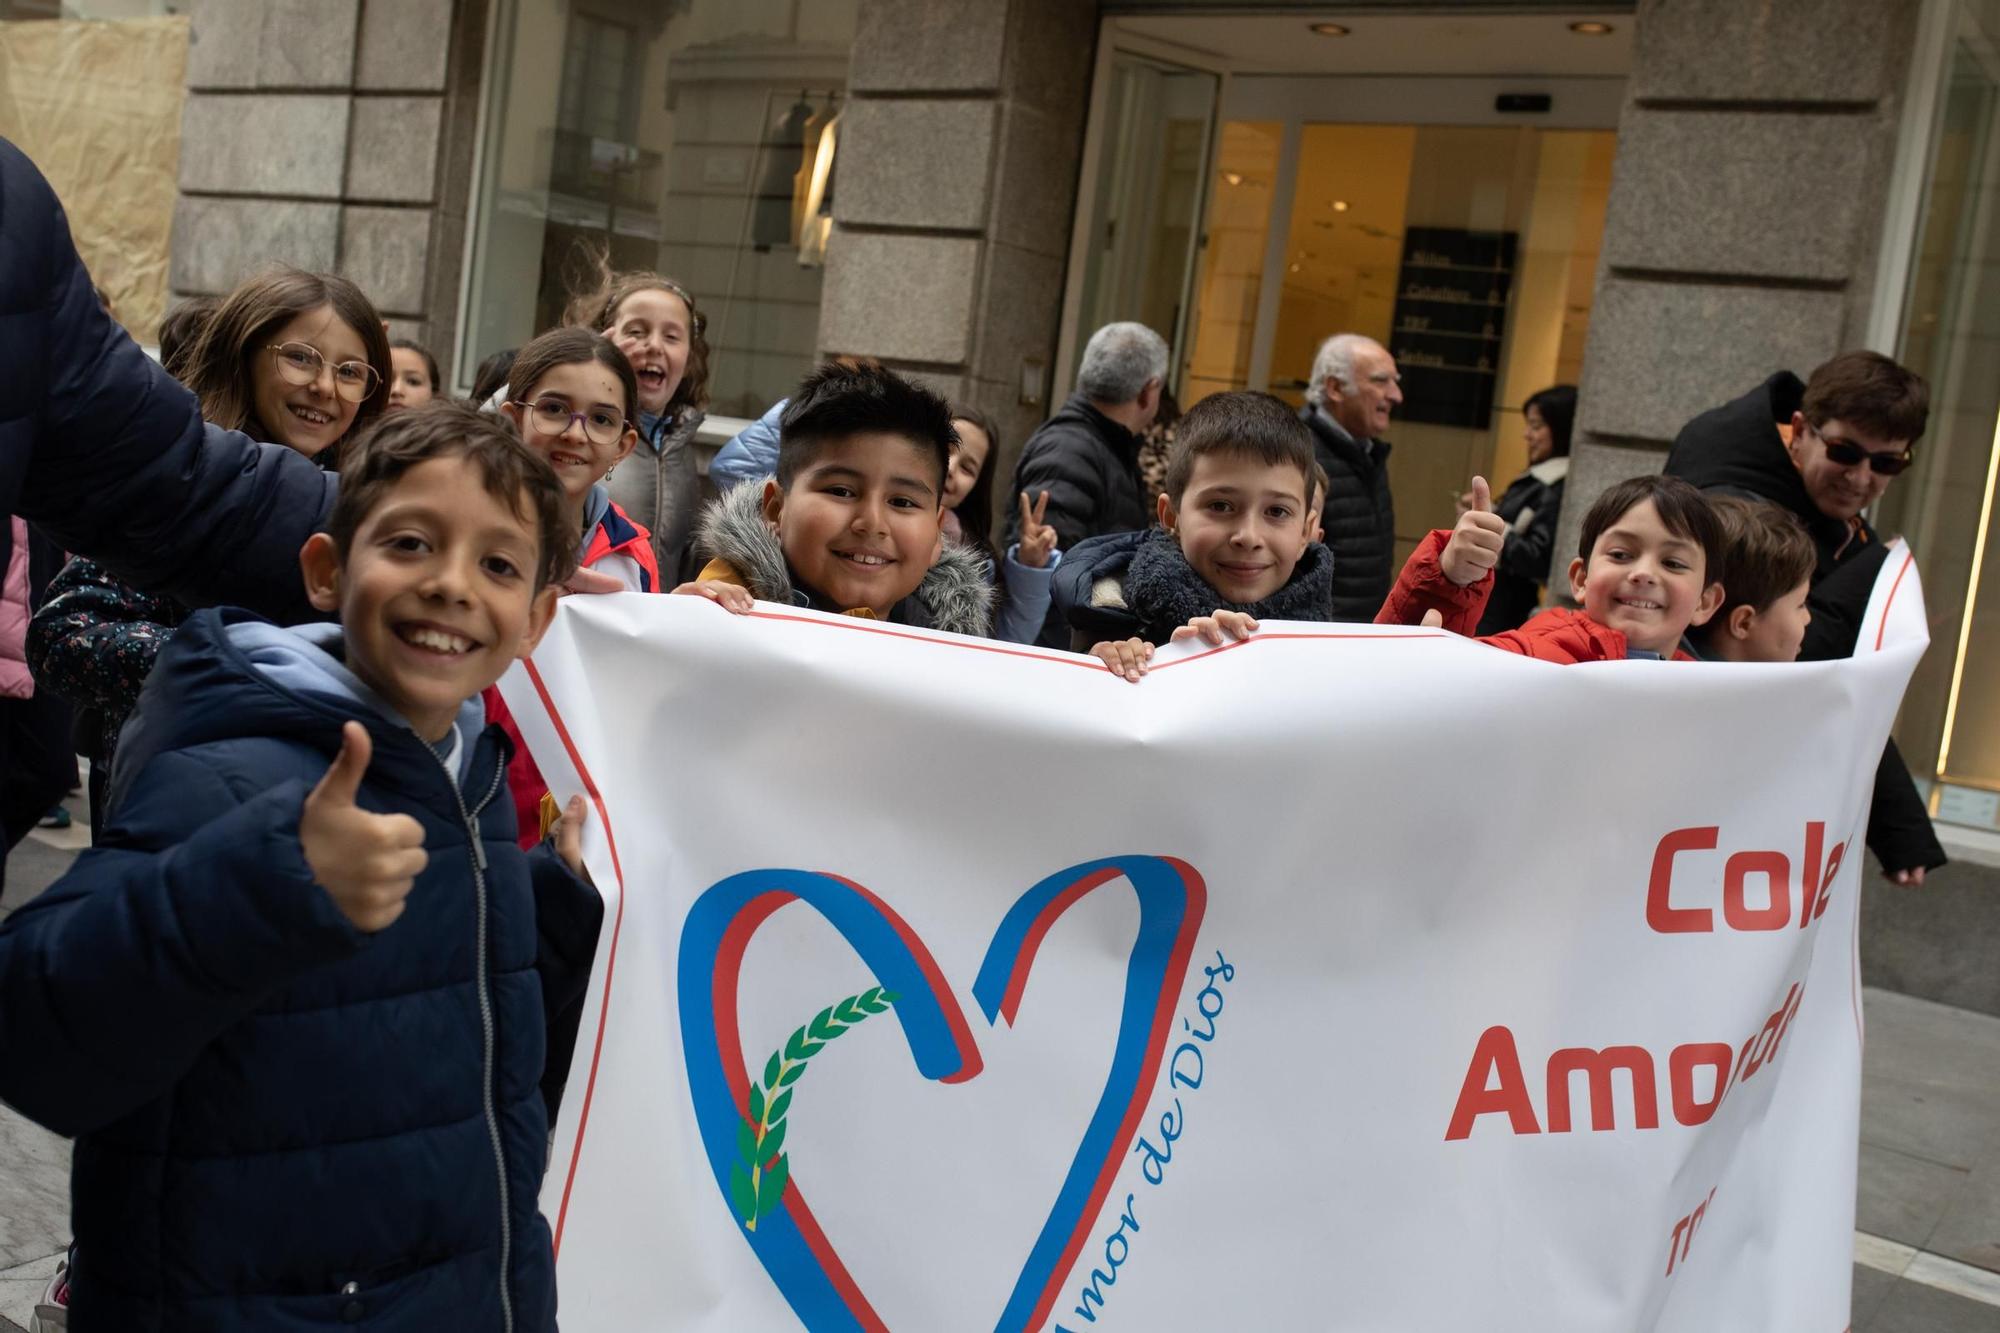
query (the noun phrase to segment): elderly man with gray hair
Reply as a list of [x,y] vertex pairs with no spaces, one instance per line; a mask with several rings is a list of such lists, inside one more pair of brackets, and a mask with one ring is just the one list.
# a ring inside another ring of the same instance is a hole
[[[1025,443],[1015,474],[1014,489],[1034,499],[1047,492],[1046,522],[1056,530],[1060,548],[1067,551],[1089,536],[1144,529],[1150,522],[1137,464],[1139,434],[1152,424],[1159,408],[1169,357],[1167,345],[1159,335],[1140,323],[1118,322],[1097,329],[1085,346],[1074,394]],[[1067,648],[1071,637],[1060,613],[1052,609],[1037,642],[1048,647]],[[1009,542],[1017,540],[1018,514],[1010,503]]]
[[1388,425],[1392,408],[1403,401],[1396,365],[1390,353],[1376,341],[1352,332],[1328,337],[1317,350],[1302,418],[1314,434],[1316,458],[1331,479],[1321,515],[1325,543],[1333,553],[1333,619],[1343,621],[1372,621],[1390,590],[1394,573],[1395,528],[1387,465],[1391,445],[1381,437]]

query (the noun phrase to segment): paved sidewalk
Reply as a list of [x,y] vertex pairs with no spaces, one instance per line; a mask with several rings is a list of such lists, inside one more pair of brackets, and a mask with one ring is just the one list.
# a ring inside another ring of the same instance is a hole
[[1852,1333],[1993,1333],[2000,1328],[2000,1019],[1872,988],[1864,993],[1866,1032]]
[[[2000,1333],[2000,1018],[1868,988],[1852,1333]],[[68,1143],[0,1107],[0,1263],[0,1333],[19,1333],[68,1240]],[[88,835],[82,823],[61,834],[35,833],[9,857],[0,917],[60,876]]]

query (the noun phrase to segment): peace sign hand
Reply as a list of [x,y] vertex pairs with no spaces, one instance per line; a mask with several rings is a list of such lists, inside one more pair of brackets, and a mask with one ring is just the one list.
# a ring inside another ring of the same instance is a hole
[[1020,534],[1015,558],[1022,566],[1039,569],[1046,567],[1057,544],[1058,535],[1055,529],[1043,521],[1049,501],[1049,493],[1045,490],[1040,492],[1038,501],[1031,507],[1027,491],[1019,494],[1020,516]]

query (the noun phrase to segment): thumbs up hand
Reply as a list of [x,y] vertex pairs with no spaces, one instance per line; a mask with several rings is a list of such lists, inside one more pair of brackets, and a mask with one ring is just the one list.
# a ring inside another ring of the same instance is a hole
[[584,796],[580,793],[571,796],[550,830],[554,834],[556,854],[574,876],[586,883],[595,885],[584,864],[581,848],[581,832],[587,817],[588,807]]
[[1440,558],[1440,569],[1452,583],[1463,586],[1477,582],[1488,574],[1498,562],[1507,532],[1506,522],[1493,512],[1490,490],[1484,477],[1474,477],[1465,512],[1459,518]]
[[419,822],[408,815],[379,815],[360,809],[355,800],[372,756],[372,743],[364,726],[351,720],[344,725],[342,749],[305,800],[298,829],[302,850],[317,883],[327,892],[336,906],[358,929],[371,933],[385,929],[403,913],[406,899],[428,859]]

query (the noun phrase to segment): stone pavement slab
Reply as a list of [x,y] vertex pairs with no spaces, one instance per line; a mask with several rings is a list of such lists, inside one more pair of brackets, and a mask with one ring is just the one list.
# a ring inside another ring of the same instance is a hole
[[1857,1313],[1851,1333],[1993,1333],[2000,1325],[2000,1308],[1905,1279],[1894,1282],[1864,1323]]
[[25,1329],[32,1317],[34,1309],[64,1254],[59,1251],[42,1258],[0,1272],[0,1333],[9,1333],[16,1328]]
[[0,1106],[0,1160],[7,1164],[0,1176],[0,1271],[38,1259],[66,1247],[70,1238],[69,1141],[46,1131],[5,1106]]
[[1970,1172],[1993,1148],[2000,1135],[2000,1019],[1870,987],[1865,993],[1866,1039],[1860,1141],[1936,1164]]
[[1951,1201],[1970,1173],[1966,1169],[1931,1162],[1863,1141],[1860,1148],[1856,1230],[1921,1249],[1927,1245]]

